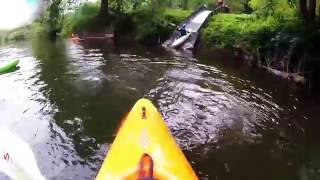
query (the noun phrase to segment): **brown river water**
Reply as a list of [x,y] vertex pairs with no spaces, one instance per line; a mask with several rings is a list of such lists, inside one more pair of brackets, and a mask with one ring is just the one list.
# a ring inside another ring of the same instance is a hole
[[[261,70],[248,68],[244,62],[235,58],[232,53],[219,50],[193,57],[168,51],[159,47],[146,47],[135,45],[114,46],[111,42],[95,41],[83,41],[79,43],[68,41],[59,41],[52,43],[42,39],[28,41],[0,47],[0,64],[12,58],[20,58],[19,68],[10,73],[0,75],[0,126],[5,126],[29,143],[35,153],[40,170],[47,179],[94,179],[113,140],[121,119],[140,97],[149,98],[159,109],[176,140],[196,172],[201,179],[227,180],[315,180],[320,178],[320,98],[309,91]],[[4,175],[0,173],[0,179],[7,179]]]

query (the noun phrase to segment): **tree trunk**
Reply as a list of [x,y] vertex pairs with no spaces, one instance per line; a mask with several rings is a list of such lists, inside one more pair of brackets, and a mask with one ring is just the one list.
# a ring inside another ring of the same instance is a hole
[[309,0],[309,10],[308,8],[309,12],[309,22],[313,24],[315,23],[316,19],[316,0]]
[[300,13],[303,18],[304,19],[307,24],[308,22],[308,15],[307,4],[307,0],[300,0]]
[[244,8],[244,13],[248,14],[252,13],[253,9],[251,8],[249,2],[251,1],[249,0],[244,0],[246,1],[241,1]]
[[134,10],[136,10],[138,6],[138,0],[134,0],[132,4],[133,11]]
[[156,12],[159,7],[159,3],[158,0],[152,0],[152,16],[154,16]]
[[171,9],[172,7],[172,0],[169,0],[168,3],[168,5]]
[[108,5],[108,0],[101,0],[100,9],[99,16],[102,18],[107,18],[109,13],[108,11],[108,7],[109,3]]
[[184,0],[183,3],[183,9],[185,9],[185,11],[188,7],[188,0]]

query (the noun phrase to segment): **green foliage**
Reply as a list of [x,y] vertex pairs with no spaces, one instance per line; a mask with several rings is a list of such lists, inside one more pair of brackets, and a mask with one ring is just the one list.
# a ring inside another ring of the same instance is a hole
[[[320,16],[320,2],[317,7],[316,14],[317,12],[317,16]],[[318,21],[320,20],[319,18]]]
[[191,15],[192,11],[190,10],[185,10],[169,8],[167,8],[164,10],[164,14],[163,14],[166,21],[170,22],[168,23],[173,23],[177,25],[179,24],[189,16]]
[[232,12],[250,12],[251,10],[251,8],[249,4],[250,2],[250,0],[230,0],[225,2],[227,2],[227,3],[230,7]]
[[247,43],[254,47],[258,47],[271,40],[278,31],[284,29],[285,25],[276,19],[270,16],[266,18],[259,18],[255,15],[235,14],[219,14],[212,17],[208,25],[203,29],[202,36],[207,45],[212,45],[224,47],[237,45],[238,44]]
[[157,39],[158,35],[159,37],[159,32],[160,28],[164,25],[162,13],[163,12],[157,11],[157,13],[156,13],[150,10],[138,10],[140,11],[136,11],[133,15],[134,19],[134,23],[136,24],[136,31],[137,35],[136,36],[137,40],[142,41],[147,41]]
[[[82,32],[87,31],[95,27],[93,26],[96,21],[96,17],[98,13],[100,8],[98,3],[83,3],[73,11],[68,8],[69,13],[66,13],[66,8],[66,4],[63,4],[63,1],[59,0],[57,1],[53,1],[51,5],[46,9],[43,15],[36,20],[31,24],[32,34],[36,36],[43,35],[47,35],[52,32],[54,33],[61,31],[61,34],[65,37],[69,36],[73,31],[78,33]],[[65,12],[63,15],[62,12]]]
[[[132,12],[138,10],[138,11],[144,9],[142,10],[151,9],[153,5],[156,8],[176,8],[184,9],[193,10],[205,4],[209,7],[209,8],[214,9],[216,2],[215,0],[110,0],[110,8],[115,10],[117,9],[121,9],[123,13],[124,12]],[[232,9],[233,10],[239,12],[244,10],[244,2],[248,1],[250,0],[227,0],[226,2]]]
[[215,3],[214,4],[214,0],[191,0],[188,5],[190,6],[187,8],[192,9],[194,9],[199,7],[205,4],[210,7],[213,8]]
[[299,21],[296,15],[298,13],[294,3],[289,3],[288,0],[252,0],[248,1],[242,0],[243,5],[248,4],[255,10],[255,13],[250,15],[240,14],[220,14],[212,17],[207,27],[203,29],[203,38],[207,44],[225,47],[226,46],[233,46],[239,44],[248,44],[253,47],[257,47],[266,46],[276,35],[279,31],[292,31],[294,25],[300,25]]
[[40,21],[34,21],[31,25],[32,32],[32,36],[40,36],[38,35],[42,36],[47,35],[49,32],[49,25],[47,23]]
[[87,31],[95,27],[91,27],[96,23],[96,18],[99,11],[99,5],[95,3],[85,3],[80,5],[80,7],[76,9],[73,13],[70,13],[64,16],[62,22],[63,20],[62,35],[65,37],[69,35],[73,32],[79,33]]
[[109,6],[112,10],[113,9],[118,12],[124,12],[125,10],[129,10],[130,8],[130,2],[125,0],[110,0],[109,2]]
[[153,0],[144,0],[140,1],[136,0],[135,2],[135,6],[137,7],[133,8],[133,10],[138,11],[145,10],[149,10],[151,9],[153,4]]
[[5,31],[0,33],[0,43],[4,43],[8,42],[13,41],[25,40],[29,38],[29,36],[31,33],[31,28],[28,24],[27,26],[25,26],[13,29],[9,31]]
[[[173,0],[161,0],[159,4],[160,4],[161,7],[170,8],[179,8],[184,9],[193,10],[203,5],[207,5],[209,9],[214,9],[216,4],[216,0]],[[231,8],[232,11],[236,12],[240,12],[245,11],[245,4],[247,4],[249,0],[226,0],[226,4],[228,4]]]
[[[50,33],[54,34],[60,30],[62,26],[61,17],[62,10],[61,5],[62,0],[55,0],[57,1],[52,1],[52,2],[43,13],[42,16],[39,17],[31,23],[30,27],[28,32],[29,32],[28,36],[41,36],[46,35],[46,36]],[[27,27],[29,26],[25,26],[23,27]]]
[[47,10],[47,16],[45,17],[46,21],[47,22],[49,26],[49,30],[51,31],[55,31],[55,30],[59,29],[59,19],[61,12],[61,7],[60,9],[61,1],[62,0],[54,0],[49,6]]
[[7,40],[10,41],[24,40],[26,38],[24,34],[18,31],[16,32],[11,33],[7,36]]
[[[110,9],[118,13],[120,12],[123,13],[132,13],[144,10],[152,10],[152,8],[162,8],[167,6],[167,1],[170,1],[168,0],[163,0],[159,1],[156,3],[157,0],[109,0],[109,5]],[[157,6],[159,7],[156,7]]]
[[191,14],[191,11],[187,10],[176,9],[172,9],[166,8],[168,9],[158,9],[157,11],[145,10],[136,11],[133,15],[134,19],[134,23],[136,24],[136,34],[137,34],[136,38],[140,41],[151,41],[149,40],[156,41],[158,40],[163,41],[169,37],[169,36],[176,27],[172,24],[179,25],[186,18]]
[[293,17],[297,14],[297,10],[295,4],[290,1],[286,0],[251,0],[249,4],[255,10],[258,15],[265,16],[273,16],[279,19],[284,19]]

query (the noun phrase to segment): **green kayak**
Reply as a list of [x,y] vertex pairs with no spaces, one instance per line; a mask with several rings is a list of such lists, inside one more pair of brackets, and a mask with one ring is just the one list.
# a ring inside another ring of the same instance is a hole
[[12,60],[5,64],[1,65],[0,66],[0,73],[4,73],[8,72],[13,69],[18,65],[19,61],[20,60],[15,59],[17,60]]

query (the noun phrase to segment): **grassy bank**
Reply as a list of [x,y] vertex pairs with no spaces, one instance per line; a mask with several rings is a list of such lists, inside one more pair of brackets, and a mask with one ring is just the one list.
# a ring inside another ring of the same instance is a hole
[[262,19],[258,19],[255,15],[239,14],[217,14],[219,15],[212,16],[207,25],[202,31],[202,37],[203,41],[207,46],[226,47],[230,47],[234,46],[238,44],[248,43],[251,45],[257,45],[257,41],[265,36],[272,36],[276,31],[279,27],[280,24],[272,18]]
[[308,82],[316,86],[320,83],[320,77],[318,72],[320,72],[320,55],[319,51],[320,47],[319,43],[320,39],[320,35],[319,31],[307,28],[299,16],[289,16],[286,18],[280,18],[273,16],[261,16],[255,14],[220,14],[213,16],[209,19],[207,24],[202,30],[201,41],[207,47],[230,48],[236,48],[240,50],[241,54],[245,53],[247,57],[258,65],[268,69],[272,72],[277,72],[281,76],[299,83],[305,84]]
[[277,39],[280,34],[294,37],[295,34],[297,36],[304,32],[303,24],[298,18],[294,17],[284,20],[278,20],[272,16],[261,18],[254,14],[217,14],[219,15],[212,16],[207,26],[202,29],[202,38],[204,42],[207,46],[226,47],[233,47],[241,45],[246,45],[252,48],[264,47],[273,43]]

